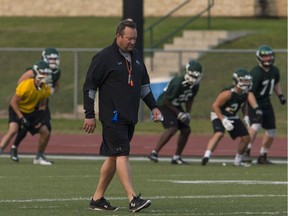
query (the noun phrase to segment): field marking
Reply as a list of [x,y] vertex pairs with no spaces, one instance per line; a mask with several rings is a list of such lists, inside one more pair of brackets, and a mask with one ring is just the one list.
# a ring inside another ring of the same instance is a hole
[[[78,160],[105,160],[105,156],[91,155],[53,155],[47,154],[45,155],[51,159]],[[234,159],[231,155],[230,159],[229,157],[225,158],[218,157],[210,158],[209,163],[234,163]],[[200,157],[188,156],[183,156],[187,162],[192,162],[199,163],[200,165],[201,159]],[[132,161],[149,161],[149,159],[145,156],[131,156],[128,158]],[[284,164],[288,165],[288,159],[286,158],[272,158],[273,162],[276,164]],[[35,155],[25,154],[19,154],[18,156],[21,158],[29,158],[34,159]],[[171,162],[171,157],[161,157],[157,160],[159,160],[159,162]],[[0,155],[3,158],[10,158],[10,154],[5,154]],[[257,161],[255,160],[257,159],[253,160],[253,161]]]
[[[283,195],[275,194],[239,194],[237,195],[216,195],[200,196],[159,196],[149,197],[149,199],[155,199],[153,200],[160,199],[204,199],[219,198],[223,199],[228,198],[257,198],[278,197],[287,197],[287,194]],[[77,197],[79,198],[64,198],[38,199],[14,200],[0,200],[0,203],[24,203],[43,202],[55,202],[76,201],[88,201],[91,199],[89,198]],[[125,200],[128,198],[126,197],[109,197],[109,200]]]
[[240,184],[251,185],[260,184],[271,185],[269,184],[276,185],[287,185],[288,183],[288,182],[284,181],[268,181],[250,180],[198,180],[194,181],[190,180],[152,180],[154,179],[148,181],[161,182],[168,182],[182,184]]

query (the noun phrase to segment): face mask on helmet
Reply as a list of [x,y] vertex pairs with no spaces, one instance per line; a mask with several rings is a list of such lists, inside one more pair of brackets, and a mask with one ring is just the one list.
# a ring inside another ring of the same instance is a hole
[[260,46],[256,52],[257,61],[264,67],[268,67],[274,63],[275,59],[275,55],[273,51],[269,46],[263,45],[261,46]]
[[183,84],[187,84],[191,86],[192,87],[198,84],[202,78],[203,74],[202,73],[202,67],[198,62],[194,61],[191,61],[186,64],[186,71],[184,76],[185,82],[184,80]]
[[49,66],[45,61],[40,61],[33,65],[33,69],[35,72],[35,79],[39,81],[39,83],[45,83],[47,84],[52,82],[52,71]]
[[58,69],[60,64],[60,57],[58,51],[54,48],[49,48],[45,49],[42,53],[42,59],[49,64],[49,65],[51,69]]
[[233,77],[234,85],[235,85],[239,88],[245,92],[247,92],[251,89],[252,85],[252,77],[249,73],[249,72],[244,69],[238,69],[233,73]]

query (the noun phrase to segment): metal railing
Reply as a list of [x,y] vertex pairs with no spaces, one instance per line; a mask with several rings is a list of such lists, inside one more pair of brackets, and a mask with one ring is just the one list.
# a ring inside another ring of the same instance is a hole
[[214,0],[207,0],[208,3],[207,8],[204,9],[194,16],[193,16],[186,21],[180,26],[173,31],[170,32],[162,38],[157,42],[154,41],[154,29],[165,20],[172,16],[173,14],[179,10],[184,6],[192,0],[185,0],[185,1],[169,12],[164,16],[160,18],[153,23],[145,29],[144,28],[144,33],[149,33],[149,48],[151,49],[158,48],[174,36],[179,32],[183,30],[187,26],[195,20],[202,16],[205,12],[208,12],[207,20],[208,20],[207,24],[207,28],[210,29],[211,27],[211,18],[210,11],[211,9],[214,5]]

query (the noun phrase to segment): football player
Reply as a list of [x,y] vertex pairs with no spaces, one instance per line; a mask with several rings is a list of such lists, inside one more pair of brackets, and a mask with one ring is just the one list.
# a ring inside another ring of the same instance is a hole
[[[47,48],[42,51],[42,60],[48,63],[52,72],[52,78],[50,82],[48,83],[51,89],[51,94],[53,94],[58,91],[59,87],[59,80],[61,75],[60,62],[60,56],[58,51],[54,48]],[[19,162],[18,152],[17,149],[21,142],[27,134],[28,130],[24,127],[22,127],[19,131],[13,144],[10,151],[10,156],[11,160],[15,162]],[[35,72],[32,68],[28,68],[24,74],[19,78],[18,83],[22,82],[24,80],[35,77],[36,76]],[[51,116],[48,104],[48,99],[47,102],[47,106],[43,114],[45,118],[46,119],[44,119],[49,130],[51,133]],[[39,152],[37,154],[36,159],[43,158],[43,157],[42,153],[44,149],[43,148],[39,148]]]
[[148,157],[152,162],[158,162],[158,155],[160,151],[175,134],[179,130],[180,132],[177,143],[175,154],[172,158],[171,163],[179,165],[189,164],[181,158],[182,153],[187,142],[189,136],[191,132],[190,123],[191,116],[190,115],[192,106],[194,99],[198,92],[199,88],[199,83],[203,75],[203,69],[201,64],[196,61],[192,60],[187,63],[185,73],[174,77],[169,83],[162,93],[159,97],[157,101],[159,108],[164,117],[162,124],[165,130],[161,136],[159,140],[154,149]]
[[25,128],[25,131],[29,131],[33,135],[37,133],[41,134],[40,135],[39,142],[39,149],[42,148],[42,153],[39,157],[34,159],[34,164],[51,165],[50,161],[46,161],[43,155],[46,146],[49,140],[50,134],[48,127],[45,123],[43,112],[45,112],[46,105],[47,99],[51,93],[51,90],[48,84],[51,80],[52,72],[49,66],[49,64],[44,61],[38,61],[33,66],[33,70],[35,74],[35,78],[26,79],[19,83],[13,96],[10,102],[9,111],[9,128],[8,132],[4,135],[0,143],[0,152],[2,152],[9,143],[12,138],[17,134],[20,128]]
[[242,162],[244,152],[247,146],[250,141],[250,137],[247,129],[245,125],[236,113],[241,109],[245,114],[245,104],[248,102],[253,110],[257,118],[260,119],[262,115],[262,112],[257,104],[256,100],[253,94],[249,90],[252,85],[252,78],[247,70],[240,68],[234,71],[233,75],[233,79],[234,85],[224,89],[218,96],[212,105],[213,110],[210,115],[210,117],[214,131],[213,135],[210,139],[207,146],[204,156],[202,159],[202,165],[206,165],[208,162],[213,152],[216,148],[218,144],[223,137],[226,129],[230,135],[231,139],[241,138],[237,149],[237,153],[234,160],[234,166],[244,166],[247,164]]
[[258,120],[254,118],[254,114],[251,107],[249,105],[248,109],[250,124],[249,132],[251,137],[251,141],[248,146],[246,153],[246,157],[250,158],[250,153],[252,145],[255,139],[258,132],[262,127],[266,130],[262,140],[262,145],[260,150],[260,154],[257,160],[257,164],[274,164],[269,160],[267,159],[267,155],[276,134],[276,124],[274,110],[272,105],[270,101],[270,97],[273,92],[274,91],[278,97],[281,104],[284,105],[286,104],[286,100],[283,94],[282,89],[280,83],[280,75],[279,70],[274,64],[275,59],[275,55],[271,47],[266,45],[262,45],[256,50],[256,55],[258,63],[250,72],[250,73],[253,78],[253,83],[252,90],[260,107],[263,112],[263,116],[262,121],[255,121]]

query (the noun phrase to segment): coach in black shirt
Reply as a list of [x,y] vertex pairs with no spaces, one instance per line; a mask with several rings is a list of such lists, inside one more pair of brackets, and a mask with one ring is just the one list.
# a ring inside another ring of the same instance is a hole
[[129,161],[130,143],[133,136],[135,125],[138,120],[138,112],[140,99],[142,99],[152,112],[152,117],[155,122],[162,120],[162,115],[157,106],[153,95],[151,91],[149,77],[141,55],[134,47],[136,42],[137,34],[136,24],[129,20],[124,20],[118,24],[116,31],[116,38],[112,44],[101,51],[94,56],[87,72],[86,79],[83,87],[85,116],[84,125],[84,130],[88,133],[93,133],[96,126],[94,107],[94,102],[97,89],[99,89],[99,119],[102,124],[102,137],[103,139],[100,150],[100,155],[107,156],[100,171],[99,181],[94,195],[90,201],[90,208],[98,210],[110,210],[114,211],[119,208],[111,206],[109,202],[104,198],[104,194],[113,177],[116,172],[128,196],[130,211],[137,212],[151,205],[151,200],[141,199],[135,192],[133,188]]

